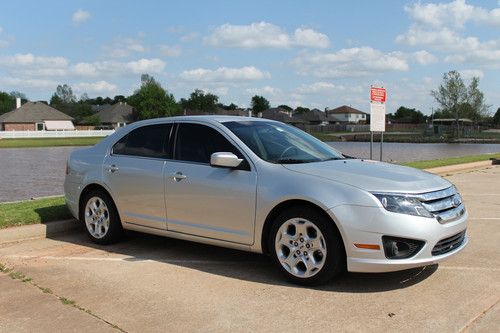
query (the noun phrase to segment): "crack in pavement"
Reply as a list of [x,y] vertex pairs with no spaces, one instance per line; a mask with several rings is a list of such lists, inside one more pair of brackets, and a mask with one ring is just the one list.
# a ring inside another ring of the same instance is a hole
[[20,272],[8,267],[0,262],[0,272],[7,275],[14,280],[18,280],[24,283],[27,283],[35,287],[39,290],[44,293],[52,296],[58,299],[62,304],[71,306],[101,321],[105,323],[115,329],[123,333],[127,333],[125,330],[101,317],[94,313],[89,309],[87,309],[79,305],[74,301],[62,296],[58,295],[48,288],[45,288],[39,285],[35,282],[31,278]]

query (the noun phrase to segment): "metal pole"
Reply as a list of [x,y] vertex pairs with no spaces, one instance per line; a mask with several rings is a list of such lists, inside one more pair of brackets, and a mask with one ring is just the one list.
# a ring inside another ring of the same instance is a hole
[[380,150],[380,161],[382,161],[383,145],[383,136],[384,132],[381,132]]
[[370,148],[370,160],[374,159],[373,158],[373,133],[371,130],[370,134],[371,132]]

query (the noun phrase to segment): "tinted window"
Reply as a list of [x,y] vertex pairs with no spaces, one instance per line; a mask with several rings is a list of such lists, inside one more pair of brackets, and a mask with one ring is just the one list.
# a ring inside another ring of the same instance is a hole
[[139,156],[144,157],[163,158],[167,158],[166,149],[166,144],[173,124],[162,124],[158,125],[153,125],[141,127],[132,131],[113,146],[113,154]]
[[175,152],[175,159],[185,161],[205,163],[210,163],[210,158],[213,153],[218,152],[232,152],[240,158],[243,158],[242,154],[221,134],[217,131],[205,125],[184,123],[186,124],[180,124],[177,133]]

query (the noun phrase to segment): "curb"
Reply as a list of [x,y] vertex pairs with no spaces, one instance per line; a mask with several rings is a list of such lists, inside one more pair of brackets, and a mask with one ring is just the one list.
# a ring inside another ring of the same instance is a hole
[[426,171],[440,175],[446,175],[455,173],[463,171],[469,171],[477,169],[482,169],[493,165],[492,160],[488,160],[484,161],[474,162],[446,166],[424,169]]
[[0,232],[0,244],[23,241],[26,240],[44,238],[52,236],[61,233],[79,229],[80,224],[74,219],[60,221],[48,222],[44,224],[37,224],[1,229]]

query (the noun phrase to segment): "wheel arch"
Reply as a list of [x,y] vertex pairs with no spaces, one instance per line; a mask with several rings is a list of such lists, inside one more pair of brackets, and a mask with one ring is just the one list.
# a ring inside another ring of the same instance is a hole
[[269,254],[268,244],[269,236],[271,229],[272,224],[275,219],[284,211],[292,207],[299,206],[305,206],[309,207],[313,209],[326,218],[331,221],[334,228],[341,238],[343,246],[345,251],[346,244],[345,243],[345,239],[342,232],[337,223],[322,207],[310,201],[305,200],[301,199],[289,199],[278,204],[269,212],[265,220],[262,232],[261,241],[261,246],[263,254]]
[[[78,216],[80,221],[84,220],[83,219],[83,215],[82,215],[84,211],[83,205],[85,204],[84,201],[85,196],[91,191],[95,190],[99,190],[104,192],[110,197],[113,202],[113,205],[117,208],[114,200],[110,192],[103,185],[96,183],[90,183],[85,186],[81,192],[79,197],[78,208]],[[117,209],[118,214],[119,216],[119,213]]]

